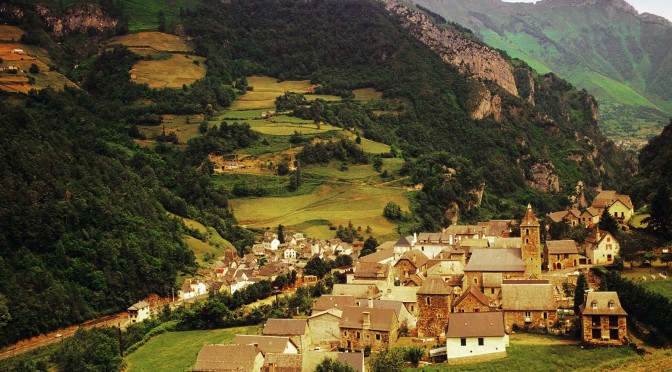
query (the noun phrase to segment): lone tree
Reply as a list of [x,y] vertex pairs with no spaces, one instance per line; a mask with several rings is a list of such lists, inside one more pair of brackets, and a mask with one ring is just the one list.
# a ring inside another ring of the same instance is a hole
[[278,239],[279,240],[281,244],[285,243],[284,226],[281,224],[279,224],[277,229],[277,233]]
[[34,63],[32,63],[29,68],[29,72],[32,74],[36,74],[40,73],[40,70],[38,65]]
[[575,314],[578,314],[580,310],[580,306],[584,304],[584,299],[585,291],[589,289],[589,287],[584,273],[580,273],[577,279],[577,284],[575,289],[574,298],[574,308]]

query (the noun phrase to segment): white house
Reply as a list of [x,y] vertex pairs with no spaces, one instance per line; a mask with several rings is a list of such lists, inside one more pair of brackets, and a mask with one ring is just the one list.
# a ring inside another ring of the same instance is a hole
[[150,318],[150,307],[148,303],[144,301],[141,301],[128,308],[129,320],[132,323],[141,322],[145,320]]
[[293,248],[289,247],[291,248],[288,248],[284,251],[283,256],[285,260],[291,260],[289,259],[295,260],[297,257],[297,251]]
[[487,355],[491,355],[493,358],[506,356],[506,348],[509,343],[509,338],[505,331],[503,312],[466,312],[464,313],[454,313],[450,314],[446,338],[446,351],[448,362],[455,361],[460,359]]
[[185,300],[199,296],[207,293],[208,289],[205,283],[200,281],[196,279],[192,279],[190,280],[186,280],[183,286],[178,292],[178,297],[183,300]]
[[585,240],[585,252],[586,256],[589,260],[589,263],[595,265],[608,265],[613,263],[615,258],[619,255],[620,245],[618,241],[614,238],[612,234],[607,231],[601,230],[598,228],[594,228]]

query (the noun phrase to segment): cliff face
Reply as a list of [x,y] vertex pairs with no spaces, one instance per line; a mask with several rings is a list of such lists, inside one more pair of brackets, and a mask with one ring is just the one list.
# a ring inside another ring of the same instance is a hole
[[[385,4],[388,12],[400,16],[403,26],[415,37],[436,53],[445,61],[454,65],[464,73],[470,73],[484,80],[493,81],[512,95],[519,96],[512,70],[506,60],[501,56],[499,52],[463,37],[451,29],[442,29],[438,27],[427,17],[397,3],[393,0],[382,0]],[[488,106],[488,102],[482,102],[480,106]],[[474,117],[481,116],[475,112]],[[478,112],[484,111],[479,108]]]
[[74,33],[79,33],[88,32],[92,30],[99,32],[115,27],[118,21],[110,16],[102,9],[92,4],[86,4],[76,7],[67,9],[61,16],[57,16],[48,8],[42,5],[37,5],[36,10],[45,23],[51,30],[54,35],[58,36],[62,36]]

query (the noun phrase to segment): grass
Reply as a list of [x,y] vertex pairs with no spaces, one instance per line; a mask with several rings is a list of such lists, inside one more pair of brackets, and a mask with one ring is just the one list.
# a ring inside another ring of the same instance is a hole
[[353,90],[354,99],[360,101],[371,101],[382,100],[383,96],[382,92],[378,91],[373,88],[364,88]]
[[672,279],[668,278],[667,280],[662,280],[648,281],[640,283],[646,289],[664,296],[671,300],[672,300]]
[[0,41],[9,41],[7,42],[19,41],[24,34],[24,31],[17,27],[13,26],[4,25],[0,25]]
[[[356,165],[349,165],[347,171],[343,171],[339,170],[340,163],[333,162],[326,166],[315,166],[307,167],[304,171],[304,175],[318,178],[339,180],[344,181],[359,181],[369,183],[378,183],[382,181],[379,177],[379,173],[374,170],[372,164]],[[403,159],[397,158],[384,158],[383,161],[383,169],[387,169],[390,172],[397,172],[403,165]]]
[[335,233],[329,230],[328,221],[334,225],[346,225],[350,219],[355,226],[361,226],[364,230],[368,224],[373,229],[372,236],[381,239],[394,239],[399,237],[395,231],[395,226],[382,216],[382,210],[389,201],[393,201],[407,210],[409,202],[405,190],[400,188],[381,187],[346,184],[329,184],[325,183],[309,194],[285,197],[273,197],[238,199],[234,199],[230,201],[240,225],[263,228],[282,224],[288,228],[297,230],[301,229],[310,236],[321,237],[332,237]]
[[254,121],[249,123],[252,130],[259,133],[277,136],[289,136],[297,132],[303,135],[307,135],[323,133],[334,131],[340,131],[341,128],[326,124],[321,124],[319,128],[313,123],[307,125],[301,124],[297,124],[290,122],[273,122],[263,121],[264,122]]
[[[585,349],[577,345],[550,344],[547,336],[529,336],[530,341],[524,343],[516,342],[516,335],[512,335],[510,347],[506,350],[508,354],[506,358],[488,362],[466,365],[450,366],[450,371],[567,371],[571,370],[590,371],[599,371],[616,369],[640,358],[632,349],[627,347],[597,348]],[[410,371],[443,371],[449,368],[447,364],[438,366],[426,367],[406,370]]]
[[293,81],[283,81],[281,82],[274,78],[263,76],[251,76],[247,78],[248,85],[251,89],[246,92],[235,100],[229,108],[234,111],[247,110],[275,109],[275,99],[287,92],[304,93],[308,100],[320,99],[334,101],[342,99],[336,96],[307,94],[314,89],[309,80]]
[[188,140],[200,135],[199,128],[200,123],[202,120],[202,116],[172,115],[164,115],[162,125],[152,126],[140,126],[138,127],[141,133],[145,135],[149,140],[161,134],[165,125],[166,135],[172,132],[176,133],[178,139],[180,143],[186,143]]
[[143,55],[142,50],[145,49],[150,49],[156,51],[179,52],[189,52],[193,51],[192,46],[186,41],[178,36],[159,32],[138,32],[140,33],[129,34],[112,38],[108,42],[109,45],[118,44],[122,44],[135,51],[135,49],[141,49],[135,53]]
[[287,189],[289,182],[288,177],[264,175],[242,174],[223,174],[211,176],[214,184],[222,186],[230,192],[237,182],[244,182],[253,187],[260,186],[267,190],[270,196],[279,197],[305,195],[314,192],[323,182],[319,180],[304,179],[298,190],[290,193]]
[[252,326],[250,327],[242,327],[203,331],[170,332],[162,334],[152,339],[136,351],[126,357],[127,367],[126,371],[131,372],[154,371],[182,371],[190,369],[195,364],[198,353],[204,344],[232,344],[236,334],[256,334],[260,327]]
[[[130,71],[132,80],[137,83],[142,84],[148,84],[150,88],[181,88],[185,85],[189,86],[206,75],[205,61],[205,57],[189,56],[178,54],[172,54],[168,59],[154,60],[143,60],[136,63]],[[198,61],[198,65],[193,62]]]

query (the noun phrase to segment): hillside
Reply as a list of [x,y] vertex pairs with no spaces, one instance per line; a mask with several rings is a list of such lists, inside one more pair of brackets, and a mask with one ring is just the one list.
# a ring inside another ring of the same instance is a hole
[[[354,226],[372,224],[377,236],[391,235],[396,224],[402,231],[437,230],[454,222],[516,216],[531,201],[540,212],[565,208],[580,188],[620,187],[633,169],[632,160],[605,138],[597,126],[595,99],[553,74],[535,72],[523,61],[513,60],[469,36],[465,29],[436,27],[430,19],[389,2],[350,0],[307,2],[252,0],[225,3],[213,0],[184,13],[183,31],[193,39],[193,65],[204,64],[205,77],[179,84],[149,86],[132,77],[145,62],[185,58],[186,49],[162,50],[163,57],[140,53],[130,40],[150,36],[144,33],[112,40],[130,47],[110,43],[116,33],[125,33],[118,21],[135,15],[129,1],[103,6],[87,5],[61,10],[65,15],[80,12],[108,21],[95,28],[76,27],[65,33],[55,30],[51,10],[24,5],[4,19],[26,31],[25,43],[47,49],[60,70],[80,87],[24,93],[2,93],[2,143],[0,147],[2,187],[7,190],[0,212],[0,309],[8,308],[9,320],[2,323],[1,344],[121,309],[151,293],[166,294],[175,288],[177,275],[196,271],[196,264],[184,241],[202,256],[213,254],[221,247],[202,245],[215,235],[230,241],[242,255],[254,243],[253,234],[237,225],[234,207],[265,218],[254,227],[265,227],[285,221],[263,216],[252,197],[266,197],[265,209],[307,216],[292,227],[327,233],[329,228],[351,219]],[[216,163],[249,156],[256,173],[235,176],[216,171]],[[401,221],[390,221],[380,216],[387,200],[410,208]],[[260,116],[273,107],[279,112],[271,118]],[[154,68],[152,78],[171,72]],[[415,188],[407,200],[406,187]]]
[[672,112],[672,49],[669,44],[672,39],[672,24],[663,18],[648,14],[639,14],[623,0],[588,1],[556,0],[539,1],[535,4],[505,2],[498,0],[415,0],[412,2],[443,16],[446,20],[458,23],[473,30],[478,38],[496,48],[506,51],[510,56],[522,59],[541,73],[552,71],[596,96],[600,104],[600,126],[610,138],[640,145],[660,131]]

